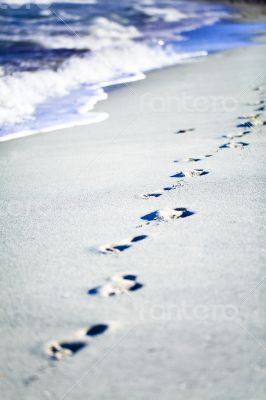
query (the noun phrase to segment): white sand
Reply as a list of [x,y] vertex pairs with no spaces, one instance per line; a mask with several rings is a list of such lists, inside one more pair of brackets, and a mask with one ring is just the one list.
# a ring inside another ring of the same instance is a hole
[[[1,247],[1,350],[3,365],[0,377],[4,400],[70,399],[75,400],[145,400],[149,399],[172,400],[263,400],[265,392],[266,351],[265,318],[265,176],[266,126],[255,126],[252,133],[233,140],[251,144],[243,148],[215,150],[231,140],[220,136],[240,131],[236,125],[244,122],[237,116],[254,113],[257,107],[245,104],[266,97],[266,92],[254,91],[254,87],[265,83],[265,45],[215,55],[190,64],[152,73],[146,79],[111,93],[108,100],[99,104],[96,111],[108,112],[111,118],[99,124],[59,131],[1,143],[1,213],[3,241]],[[58,362],[49,360],[43,349],[47,343],[70,337],[81,337],[76,333],[95,324],[109,324],[109,329],[101,335],[85,339],[88,345],[79,352]],[[143,287],[135,291],[127,291],[114,296],[89,296],[86,291],[103,284],[118,274],[134,274]],[[140,220],[142,216],[167,208],[185,208],[195,214],[167,222]],[[128,249],[118,254],[100,254],[99,245],[129,245]],[[208,171],[207,175],[179,178],[169,178],[180,172],[199,168]],[[201,157],[207,154],[215,154],[198,162],[181,161],[189,157]],[[163,195],[146,199],[139,198],[142,193],[154,193],[161,190]],[[196,130],[182,134],[173,133],[188,127]],[[183,180],[174,191],[162,190],[175,184]],[[136,236],[147,234],[148,239],[135,241]],[[188,107],[180,106],[180,100],[187,102]]]

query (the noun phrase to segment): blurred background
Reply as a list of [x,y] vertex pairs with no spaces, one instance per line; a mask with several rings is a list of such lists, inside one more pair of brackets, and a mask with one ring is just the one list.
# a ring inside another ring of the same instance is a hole
[[[246,8],[246,16],[251,15],[250,20],[243,18],[243,6],[241,12],[231,7],[231,2],[172,0],[61,0],[57,2],[17,0],[9,0],[0,4],[0,136],[2,140],[10,134],[54,129],[58,127],[97,122],[105,119],[106,115],[96,113],[92,111],[96,103],[107,98],[108,91],[116,85],[144,78],[147,71],[194,60],[198,57],[204,57],[213,52],[227,48],[242,46],[249,42],[254,34],[265,27],[264,23],[254,16],[254,8]],[[255,13],[258,17],[262,15],[261,9]]]

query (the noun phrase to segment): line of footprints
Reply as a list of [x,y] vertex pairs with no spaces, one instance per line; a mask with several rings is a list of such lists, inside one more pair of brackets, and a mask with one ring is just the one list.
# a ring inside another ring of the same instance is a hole
[[[106,324],[97,324],[83,329],[61,340],[49,342],[45,347],[45,352],[51,359],[59,361],[66,357],[73,356],[84,348],[98,336],[104,334],[110,327]],[[261,118],[262,114],[265,110],[265,101],[261,98],[263,93],[265,93],[266,87],[257,87],[253,89],[259,93],[260,100],[251,103],[247,103],[248,106],[255,107],[255,114],[247,115],[243,115],[238,118],[240,122],[236,125],[237,130],[232,133],[221,136],[229,141],[218,147],[216,152],[225,149],[241,149],[250,144],[238,140],[251,133],[254,127],[260,127],[266,124]],[[122,275],[116,275],[108,279],[100,285],[88,290],[88,296],[98,296],[107,297],[116,296],[139,290],[144,286],[138,279],[137,275],[127,274]],[[141,217],[142,223],[135,228],[140,228],[149,224],[156,225],[192,216],[195,213],[181,206],[176,208],[165,208],[153,211],[148,214]],[[179,180],[171,186],[167,187],[148,193],[144,193],[136,196],[136,198],[146,200],[157,198],[168,192],[183,186],[185,178],[201,177],[206,175],[210,172],[200,168],[192,168],[180,171],[170,176]],[[121,241],[102,245],[95,249],[98,253],[118,255],[131,248],[149,237],[145,234],[141,234]],[[190,157],[182,161],[190,164],[198,163],[202,160],[215,155],[215,153],[206,155],[199,157]],[[194,127],[189,129],[182,129],[174,133],[180,135],[195,131]],[[180,161],[174,160],[175,164]]]

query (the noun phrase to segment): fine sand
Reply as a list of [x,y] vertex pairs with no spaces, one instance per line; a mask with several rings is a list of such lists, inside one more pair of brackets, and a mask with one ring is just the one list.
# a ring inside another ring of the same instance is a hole
[[[150,73],[146,79],[111,92],[108,100],[99,104],[95,111],[109,113],[110,118],[102,123],[33,136],[1,143],[1,218],[2,222],[1,265],[1,341],[2,369],[0,377],[3,399],[142,400],[152,399],[167,400],[263,400],[265,395],[266,350],[265,297],[265,177],[266,133],[264,103],[266,99],[265,45],[250,47],[218,54],[166,70]],[[245,134],[232,139],[223,136]],[[190,156],[200,161],[186,161]],[[261,114],[252,119],[249,114]]]

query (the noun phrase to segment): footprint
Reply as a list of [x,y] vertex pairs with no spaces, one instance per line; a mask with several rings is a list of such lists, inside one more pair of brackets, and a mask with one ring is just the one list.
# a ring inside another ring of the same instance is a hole
[[183,171],[169,177],[176,178],[189,177],[193,177],[207,175],[209,172],[202,169],[190,169],[192,170]]
[[137,196],[137,198],[144,199],[148,199],[153,197],[156,198],[160,197],[163,193],[162,191],[158,190],[159,191],[155,191],[151,193],[144,193],[140,195]]
[[101,253],[106,254],[110,253],[117,254],[118,254],[132,247],[132,244],[143,240],[147,238],[149,236],[145,235],[138,235],[140,236],[136,236],[131,239],[127,239],[119,243],[114,243],[101,246],[98,249]]
[[93,337],[104,333],[108,329],[108,325],[104,324],[98,324],[91,327],[87,329],[83,329],[75,333],[72,337],[58,341],[55,341],[48,343],[45,349],[46,354],[52,359],[58,361],[70,356],[74,355],[83,349],[88,346],[88,337]]
[[128,275],[117,275],[109,279],[108,279],[106,283],[100,286],[90,289],[88,292],[89,295],[100,295],[104,297],[119,295],[126,293],[129,291],[135,291],[141,289],[144,285],[138,282],[137,281],[137,275],[126,274]]
[[224,144],[218,147],[221,149],[226,148],[232,148],[230,149],[238,148],[242,148],[249,145],[248,143],[242,142],[231,142]]
[[249,128],[253,127],[253,122],[249,121],[247,122],[236,125],[238,126],[235,127],[240,128]]
[[136,197],[140,199],[144,199],[148,200],[150,198],[156,198],[161,196],[162,194],[163,196],[163,192],[168,191],[174,190],[178,188],[176,187],[180,187],[184,185],[184,184],[183,180],[180,180],[180,181],[173,185],[169,187],[165,187],[161,190],[155,191],[151,193],[146,193],[136,196]]
[[187,157],[189,158],[187,158],[183,161],[188,162],[196,162],[201,161],[201,158]]
[[265,86],[263,85],[259,85],[261,86],[254,87],[253,90],[256,91],[263,92],[265,90]]
[[254,111],[257,111],[261,112],[265,111],[265,106],[263,106],[259,107],[259,108]]
[[224,135],[221,137],[231,139],[238,138],[242,137],[252,132],[248,130],[246,131],[241,132],[237,132],[230,134]]
[[194,212],[189,211],[185,208],[177,208],[173,209],[169,208],[163,208],[165,209],[157,210],[141,217],[141,220],[144,220],[148,224],[153,221],[163,222],[167,222],[180,218],[185,218],[194,214]]
[[248,101],[247,105],[252,106],[258,106],[265,103],[265,101],[263,100],[257,100],[259,101],[249,102]]
[[169,187],[165,187],[164,186],[163,191],[168,191],[175,190],[179,187],[183,187],[184,186],[184,182],[183,180],[179,180],[177,183]]
[[[182,161],[189,162],[197,162],[202,160],[206,158],[209,158],[213,156],[213,154],[208,154],[203,156],[197,157],[188,157]],[[176,161],[178,160],[174,161],[174,162],[178,162]]]
[[257,119],[253,121],[253,126],[259,126],[266,125],[264,124],[266,123],[261,120]]
[[259,118],[260,116],[260,114],[252,114],[250,115],[242,115],[237,118],[240,119],[249,119],[253,120]]
[[242,124],[237,125],[237,128],[250,128],[256,126],[260,126],[264,124],[262,120],[258,119],[253,119],[250,121],[246,122]]
[[249,106],[258,106],[265,103],[265,101],[263,100],[259,100],[255,101],[249,102],[246,104]]
[[182,129],[175,132],[175,134],[181,134],[189,132],[195,131],[195,128],[191,128],[187,129]]
[[262,93],[263,92],[265,91],[265,86],[261,85],[263,86],[258,86],[253,89],[254,91],[258,91]]

